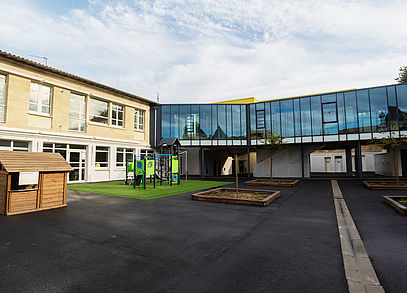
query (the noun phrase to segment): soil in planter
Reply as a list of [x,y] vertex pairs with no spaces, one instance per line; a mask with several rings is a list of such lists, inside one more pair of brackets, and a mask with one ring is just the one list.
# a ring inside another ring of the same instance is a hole
[[223,197],[227,198],[244,199],[251,199],[262,200],[271,195],[269,194],[264,194],[263,192],[259,191],[260,192],[252,191],[239,191],[237,194],[236,191],[228,190],[216,190],[204,195],[206,196]]
[[406,198],[402,197],[404,198],[393,198],[391,199],[395,200],[406,207],[407,207],[407,196]]

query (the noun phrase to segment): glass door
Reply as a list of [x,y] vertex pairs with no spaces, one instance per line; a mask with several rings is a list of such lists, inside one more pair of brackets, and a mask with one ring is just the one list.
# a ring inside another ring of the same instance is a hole
[[84,150],[70,150],[69,152],[68,161],[70,165],[71,165],[73,169],[69,174],[69,182],[80,182],[85,180],[86,178],[86,151]]

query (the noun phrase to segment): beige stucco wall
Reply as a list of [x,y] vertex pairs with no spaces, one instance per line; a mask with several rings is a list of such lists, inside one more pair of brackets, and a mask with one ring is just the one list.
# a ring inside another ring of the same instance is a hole
[[[67,133],[78,135],[94,136],[114,139],[131,140],[137,141],[138,144],[149,145],[149,104],[143,101],[121,95],[65,77],[26,65],[0,58],[0,73],[7,76],[7,94],[6,121],[0,124],[0,126],[15,128]],[[92,97],[110,102],[121,104],[124,108],[124,128],[104,125],[98,125],[88,121],[89,117],[89,101]],[[44,115],[38,115],[29,113],[29,108],[30,86],[31,81],[44,84],[51,87],[52,91],[52,97],[51,114],[49,118]],[[70,92],[74,92],[86,96],[87,105],[86,110],[86,132],[68,131],[69,121]],[[144,131],[138,131],[134,130],[134,109],[145,110],[144,119]]]

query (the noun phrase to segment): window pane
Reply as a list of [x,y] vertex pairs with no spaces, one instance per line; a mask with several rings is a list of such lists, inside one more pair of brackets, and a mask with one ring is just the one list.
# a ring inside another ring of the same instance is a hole
[[199,113],[199,105],[192,105],[191,108],[190,124],[193,125],[193,129],[191,135],[193,139],[199,139],[200,128]]
[[90,121],[100,123],[107,124],[108,122],[108,103],[104,101],[94,99],[90,99]]
[[246,119],[246,105],[241,105],[241,135],[242,139],[247,139]]
[[211,105],[200,105],[200,125],[201,129],[200,136],[201,139],[209,139],[209,138],[211,131]]
[[388,113],[386,87],[381,87],[379,88],[369,89],[370,101],[371,112],[372,126],[372,131],[388,131],[388,126],[386,121]]
[[347,92],[343,95],[345,95],[345,104],[346,124],[346,133],[357,133],[358,129],[358,125],[356,107],[356,96],[354,91],[350,91],[352,92]]
[[281,135],[280,120],[280,103],[279,101],[275,101],[271,103],[272,122],[272,132],[276,134],[277,135]]
[[190,105],[180,105],[179,108],[179,130],[180,138],[183,139],[189,139],[190,137],[191,131],[193,127],[187,123],[190,123],[190,118],[189,120],[190,114]]
[[294,135],[294,124],[293,107],[293,103],[292,99],[288,100],[285,100],[281,101],[281,119],[282,133],[282,137],[293,137]]
[[256,135],[256,115],[255,104],[250,104],[250,127],[251,135],[252,139],[255,139]]
[[0,146],[9,147],[11,147],[11,141],[9,140],[0,139]]
[[232,139],[232,105],[226,105],[226,135],[228,139]]
[[217,136],[216,135],[218,132],[219,127],[218,126],[218,116],[217,118],[218,112],[218,107],[219,106],[215,105],[210,106],[212,107],[211,120],[212,118],[212,130],[211,139],[216,139]]
[[323,134],[322,127],[322,118],[321,107],[320,96],[314,96],[316,97],[311,97],[311,104],[312,132],[313,135],[321,135]]
[[232,105],[232,123],[233,125],[232,129],[233,135],[233,139],[240,139],[241,137],[241,122],[240,109],[240,105]]
[[336,108],[336,103],[329,103],[327,104],[322,104],[323,110],[323,121],[324,123],[335,122],[337,121]]
[[265,123],[266,133],[266,137],[268,137],[270,136],[272,131],[271,130],[271,123],[272,125],[271,118],[271,104],[270,102],[266,102],[264,105],[265,113]]
[[388,118],[387,118],[389,126],[391,130],[397,130],[399,129],[399,125],[398,120],[399,122],[398,114],[398,110],[396,98],[396,87],[394,86],[389,86],[388,88],[387,86],[388,104]]
[[218,128],[214,136],[215,139],[226,139],[226,109],[225,105],[218,105]]
[[301,136],[301,120],[300,114],[301,116],[300,109],[300,104],[299,99],[294,99],[294,124],[295,136]]
[[370,116],[369,101],[368,90],[360,90],[358,91],[357,92],[358,114],[359,122],[359,131],[362,132],[370,132],[371,130]]
[[162,130],[162,137],[166,138],[170,137],[170,106],[168,105],[164,105],[161,107],[162,115],[162,126],[161,124]]
[[179,137],[179,131],[178,133],[179,128],[178,126],[179,118],[178,105],[171,105],[171,137]]
[[310,105],[310,100],[307,96],[307,98],[302,98],[300,99],[301,113],[301,120],[302,132],[302,136],[310,136],[311,134],[311,124]]
[[406,130],[407,128],[407,85],[398,85],[396,86],[397,96],[398,106],[399,108],[398,115],[400,130]]
[[78,131],[85,131],[85,108],[86,110],[85,96],[78,95],[74,93],[70,93],[70,107],[69,118],[70,116],[69,123],[69,130]]
[[344,100],[344,94],[342,93],[338,93],[337,96],[337,108],[338,122],[339,132],[340,134],[345,133],[346,133],[346,123],[345,119]]

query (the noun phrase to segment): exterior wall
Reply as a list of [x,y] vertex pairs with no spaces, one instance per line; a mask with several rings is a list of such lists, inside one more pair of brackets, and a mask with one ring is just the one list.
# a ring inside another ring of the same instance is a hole
[[[48,71],[0,58],[0,74],[7,76],[6,111],[5,122],[0,122],[0,139],[7,140],[24,141],[29,143],[28,151],[42,152],[44,143],[77,144],[85,147],[86,164],[85,169],[85,181],[89,182],[113,180],[120,180],[125,178],[125,168],[116,166],[116,148],[126,148],[135,150],[135,155],[139,155],[141,150],[150,149],[149,138],[150,123],[149,118],[150,106],[148,102],[96,87],[68,77],[63,77]],[[30,89],[31,81],[51,87],[51,104],[50,115],[29,112]],[[70,93],[85,96],[86,107],[85,132],[69,131]],[[91,97],[108,102],[109,106],[109,125],[103,125],[89,121],[90,103]],[[96,167],[95,158],[96,146],[109,147],[109,163],[107,168]],[[113,103],[123,106],[123,128],[111,124],[111,112]],[[135,109],[144,111],[144,131],[134,130],[134,113]],[[3,149],[13,149],[6,147],[0,146]]]
[[[134,99],[111,92],[77,81],[62,77],[46,71],[32,68],[5,60],[0,59],[0,73],[7,76],[7,96],[6,119],[5,123],[0,123],[0,130],[5,127],[22,129],[39,130],[61,133],[81,134],[116,139],[129,140],[133,140],[140,144],[149,145],[149,104],[143,101]],[[89,102],[90,98],[95,98],[109,102],[111,107],[112,102],[122,105],[124,108],[124,127],[107,126],[88,121],[89,117]],[[51,114],[49,116],[40,114],[29,113],[30,85],[31,81],[49,86],[51,87],[52,91]],[[68,128],[69,119],[70,97],[71,92],[86,96],[87,105],[86,110],[86,128],[85,132],[70,131]],[[139,109],[145,111],[144,131],[138,131],[134,130],[134,109]]]
[[[395,176],[394,168],[393,157],[391,153],[382,153],[380,154],[376,154],[375,157],[375,174],[386,176]],[[400,152],[398,152],[398,153],[399,176],[402,176],[402,166]]]

